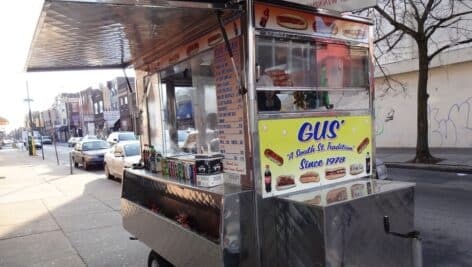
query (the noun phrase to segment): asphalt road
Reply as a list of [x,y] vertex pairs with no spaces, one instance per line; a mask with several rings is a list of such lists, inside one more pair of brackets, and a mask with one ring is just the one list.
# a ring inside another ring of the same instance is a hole
[[472,230],[471,226],[472,218],[472,175],[421,170],[399,169],[389,168],[389,176],[394,180],[413,182],[417,184],[415,192],[415,225],[420,232],[423,239],[423,256],[424,266],[472,266]]

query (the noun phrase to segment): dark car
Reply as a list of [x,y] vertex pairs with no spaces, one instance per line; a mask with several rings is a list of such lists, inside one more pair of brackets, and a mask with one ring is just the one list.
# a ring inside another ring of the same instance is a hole
[[102,140],[85,140],[87,141],[82,141],[76,144],[72,152],[72,161],[77,169],[81,164],[84,169],[88,170],[90,166],[103,166],[105,153],[109,151],[109,146],[107,142]]
[[42,136],[42,144],[52,144],[52,140],[50,136]]

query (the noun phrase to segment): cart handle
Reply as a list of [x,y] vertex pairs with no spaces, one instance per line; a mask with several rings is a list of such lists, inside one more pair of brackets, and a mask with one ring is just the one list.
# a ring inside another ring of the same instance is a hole
[[390,225],[389,218],[388,216],[384,216],[383,219],[384,230],[386,234],[390,234],[396,236],[404,238],[412,238],[419,239],[420,232],[415,230],[413,231],[411,231],[405,234],[395,232],[391,232],[390,229]]
[[226,48],[227,51],[230,57],[232,64],[233,70],[236,76],[237,82],[239,86],[239,95],[243,95],[247,93],[247,89],[245,88],[243,84],[233,56],[233,54],[229,41],[223,22],[222,17],[223,12],[221,10],[217,10],[216,13],[218,21],[219,26],[223,36]]

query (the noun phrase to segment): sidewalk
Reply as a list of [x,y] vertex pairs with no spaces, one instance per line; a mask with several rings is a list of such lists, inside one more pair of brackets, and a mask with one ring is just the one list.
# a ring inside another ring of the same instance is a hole
[[406,168],[425,169],[443,171],[455,172],[472,173],[472,148],[431,148],[430,150],[433,156],[442,160],[435,164],[429,164],[407,163],[415,157],[415,148],[377,148],[376,153],[377,158],[383,160],[388,167]]
[[106,179],[102,171],[86,172],[77,168],[72,176],[68,167],[56,165],[55,161],[44,161],[39,157],[30,157],[24,152],[13,149],[0,150],[0,267],[7,266],[146,266],[149,249],[138,241],[129,240],[130,234],[123,229],[120,213],[120,199],[121,187],[120,183]]

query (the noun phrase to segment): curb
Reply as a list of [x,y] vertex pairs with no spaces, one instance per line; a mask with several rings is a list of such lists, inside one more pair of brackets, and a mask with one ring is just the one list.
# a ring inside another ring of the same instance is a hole
[[397,168],[412,169],[416,169],[429,170],[446,172],[465,173],[472,173],[472,166],[458,165],[452,165],[430,164],[412,163],[392,162],[384,162],[387,167]]

